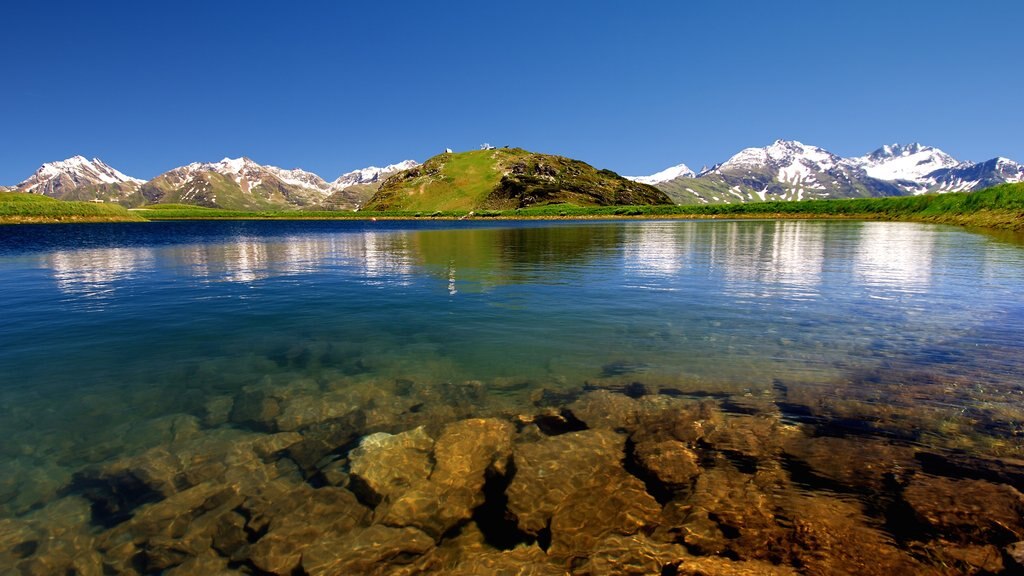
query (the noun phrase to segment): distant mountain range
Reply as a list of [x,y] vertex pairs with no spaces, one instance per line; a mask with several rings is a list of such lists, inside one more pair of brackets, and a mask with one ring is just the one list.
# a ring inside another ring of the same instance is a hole
[[[1004,157],[977,163],[960,161],[939,149],[915,143],[886,145],[864,156],[844,158],[818,147],[780,139],[767,147],[744,149],[726,161],[696,173],[682,163],[650,175],[625,178],[656,187],[678,204],[696,204],[822,198],[897,196],[937,192],[977,190],[1002,183],[1024,181],[1024,166]],[[15,186],[0,189],[36,193],[60,199],[118,203],[130,207],[156,203],[178,203],[241,210],[276,209],[318,209],[351,210],[366,205],[388,177],[420,166],[416,161],[407,160],[383,167],[373,166],[349,172],[330,182],[312,172],[261,165],[245,157],[181,166],[146,181],[126,175],[99,160],[76,156],[66,160],[43,164],[32,176]]]
[[658,187],[680,204],[722,203],[773,200],[798,200],[816,198],[837,198],[899,196],[935,192],[972,191],[1003,183],[1024,181],[1024,166],[1011,160],[998,158],[979,163],[959,161],[939,149],[915,143],[886,145],[864,156],[843,158],[824,149],[794,141],[779,140],[766,147],[744,149],[725,162],[695,173],[682,163],[652,175],[629,178]]
[[240,210],[311,208],[354,209],[369,199],[383,179],[397,172],[418,166],[417,162],[409,160],[383,167],[372,166],[343,174],[331,183],[316,174],[299,169],[288,170],[259,164],[245,157],[210,163],[193,163],[173,169],[147,181],[127,176],[98,160],[76,156],[67,160],[43,164],[30,178],[9,189],[17,191],[42,194],[59,199],[118,203],[131,207],[157,203],[177,203]]

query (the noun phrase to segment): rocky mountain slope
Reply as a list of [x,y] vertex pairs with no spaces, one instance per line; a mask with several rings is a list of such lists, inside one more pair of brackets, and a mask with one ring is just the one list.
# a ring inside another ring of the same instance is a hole
[[139,204],[176,203],[240,210],[278,209],[314,206],[320,203],[332,192],[331,185],[315,174],[298,169],[286,170],[271,166],[260,165],[246,157],[234,159],[225,158],[217,163],[194,163],[168,171],[141,186]]
[[413,160],[407,160],[383,167],[372,166],[343,174],[331,184],[333,192],[320,204],[322,208],[330,210],[342,209],[347,210],[359,208],[371,198],[386,178],[398,172],[418,167],[419,163]]
[[224,159],[219,162],[193,163],[170,170],[147,182],[124,174],[97,159],[89,160],[80,155],[65,160],[43,164],[30,178],[13,187],[0,186],[0,191],[10,190],[44,195],[58,199],[116,203],[131,207],[157,203],[174,203],[242,210],[312,208],[352,210],[368,200],[387,176],[418,165],[415,161],[408,160],[381,168],[372,166],[344,174],[331,183],[316,174],[299,169],[288,170],[256,163],[248,158]]
[[428,160],[421,166],[400,172],[388,178],[365,207],[371,210],[403,210],[416,211],[498,209],[509,209],[548,204],[569,203],[582,206],[593,205],[630,205],[671,203],[663,192],[649,185],[632,181],[607,170],[599,170],[583,162],[559,156],[534,153],[516,148],[504,148],[455,153],[443,153]]
[[43,164],[32,176],[11,189],[16,191],[39,194],[63,200],[121,202],[135,194],[145,181],[125,175],[96,158],[90,160],[82,156],[75,156],[65,160]]
[[980,163],[962,162],[936,148],[919,144],[884,146],[864,156],[843,158],[821,148],[794,141],[779,140],[766,147],[745,149],[724,162],[695,175],[682,173],[670,179],[664,179],[675,167],[651,176],[634,179],[651,182],[681,204],[723,203],[774,200],[798,200],[816,198],[846,198],[907,195],[934,192],[977,190],[998,184],[1024,181],[1024,166],[1010,160],[999,158]]
[[[724,162],[696,173],[682,163],[648,176],[623,177],[560,157],[533,154],[519,149],[486,150],[436,156],[428,170],[410,159],[383,167],[372,166],[346,173],[330,182],[313,173],[299,169],[288,170],[259,164],[245,157],[204,163],[194,163],[170,170],[148,182],[128,176],[97,159],[78,156],[42,165],[34,174],[16,186],[0,188],[69,200],[118,203],[130,207],[159,203],[177,203],[241,210],[278,209],[352,210],[365,206],[392,176],[403,174],[402,185],[393,183],[386,194],[373,200],[376,207],[423,206],[415,210],[437,210],[432,206],[501,207],[561,202],[584,204],[621,204],[631,197],[641,204],[662,201],[644,187],[651,184],[678,204],[725,203],[770,200],[896,196],[937,192],[972,191],[1000,184],[1024,181],[1024,165],[1002,157],[978,163],[959,161],[940,149],[915,143],[887,145],[863,156],[844,158],[816,146],[780,140],[763,148],[746,148]],[[402,200],[399,188],[415,184],[428,192]]]

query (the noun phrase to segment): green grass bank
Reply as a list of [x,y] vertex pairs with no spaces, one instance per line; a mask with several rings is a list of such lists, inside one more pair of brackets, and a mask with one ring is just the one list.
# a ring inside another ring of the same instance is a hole
[[140,216],[118,205],[89,202],[59,200],[45,196],[34,194],[11,192],[0,192],[0,224],[95,222],[141,222],[146,220]]
[[237,211],[171,204],[126,210],[118,206],[79,202],[64,202],[30,194],[0,193],[0,222],[4,223],[223,219],[423,219],[427,218],[448,219],[582,219],[605,218],[795,218],[884,220],[941,223],[983,228],[1024,231],[1024,183],[1002,185],[976,192],[897,197],[838,200],[815,200],[792,202],[768,202],[690,206],[665,205],[584,207],[567,204],[554,204],[511,210],[373,211]]

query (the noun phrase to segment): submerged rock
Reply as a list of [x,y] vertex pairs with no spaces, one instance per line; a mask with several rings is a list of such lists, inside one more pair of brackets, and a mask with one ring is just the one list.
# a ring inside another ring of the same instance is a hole
[[563,561],[568,566],[588,557],[599,541],[610,535],[631,535],[643,530],[653,530],[659,521],[660,505],[646,492],[643,482],[627,472],[622,465],[625,437],[608,430],[590,430],[565,434],[515,446],[514,451],[516,473],[508,488],[508,509],[515,517],[521,531],[538,537],[549,530],[550,546],[549,555]]
[[941,533],[945,539],[963,543],[983,543],[987,541],[1016,541],[1024,539],[1024,494],[1008,485],[968,479],[952,479],[919,474],[913,478],[903,492],[903,497],[916,514],[919,520]]
[[435,444],[433,458],[435,464],[429,476],[413,484],[410,489],[395,498],[380,517],[383,523],[393,526],[414,526],[438,538],[458,523],[469,519],[477,507],[484,503],[485,495],[483,488],[488,476],[498,476],[506,474],[514,429],[511,423],[494,419],[469,419],[452,423],[445,427]]
[[358,532],[340,537],[319,539],[303,552],[301,566],[303,571],[310,576],[331,576],[345,574],[375,575],[395,573],[397,568],[411,563],[434,548],[435,539],[412,527],[396,528],[380,525],[373,525]]
[[[267,572],[278,574],[291,574],[300,567],[304,552],[316,542],[325,539],[339,538],[366,524],[370,512],[359,503],[352,493],[342,488],[328,487],[317,489],[302,487],[281,498],[280,494],[269,495],[277,502],[264,498],[265,506],[253,505],[252,500],[245,504],[252,510],[248,513],[255,518],[257,514],[262,517],[256,520],[260,528],[266,518],[266,534],[249,547],[247,555],[254,565]],[[269,514],[266,505],[280,507]],[[276,498],[287,501],[287,508],[282,507],[283,502]]]
[[391,501],[408,491],[412,485],[429,477],[434,465],[431,455],[434,445],[434,441],[421,426],[413,430],[393,435],[381,432],[364,437],[356,448],[349,453],[351,480],[353,488],[365,500],[375,506],[383,500]]
[[635,444],[634,452],[637,459],[644,471],[653,477],[660,483],[670,490],[676,491],[688,487],[701,471],[698,464],[699,456],[685,444],[677,440],[671,439],[659,441],[646,441]]

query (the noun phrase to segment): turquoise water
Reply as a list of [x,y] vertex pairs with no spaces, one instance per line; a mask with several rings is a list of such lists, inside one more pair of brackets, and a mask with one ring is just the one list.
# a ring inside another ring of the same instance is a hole
[[168,417],[193,415],[209,428],[243,426],[209,414],[211,402],[263,385],[372,390],[376,383],[411,383],[437,391],[436,402],[447,405],[467,385],[488,398],[478,413],[510,415],[536,410],[541,398],[593,388],[622,389],[631,385],[674,397],[717,398],[726,409],[750,414],[770,405],[786,422],[980,454],[1018,455],[1024,385],[1024,249],[1018,243],[950,227],[906,223],[781,221],[541,223],[291,222],[216,222],[0,227],[0,290],[4,300],[0,331],[0,465],[10,471],[0,485],[0,511],[20,515],[55,498],[77,471],[168,442]]

